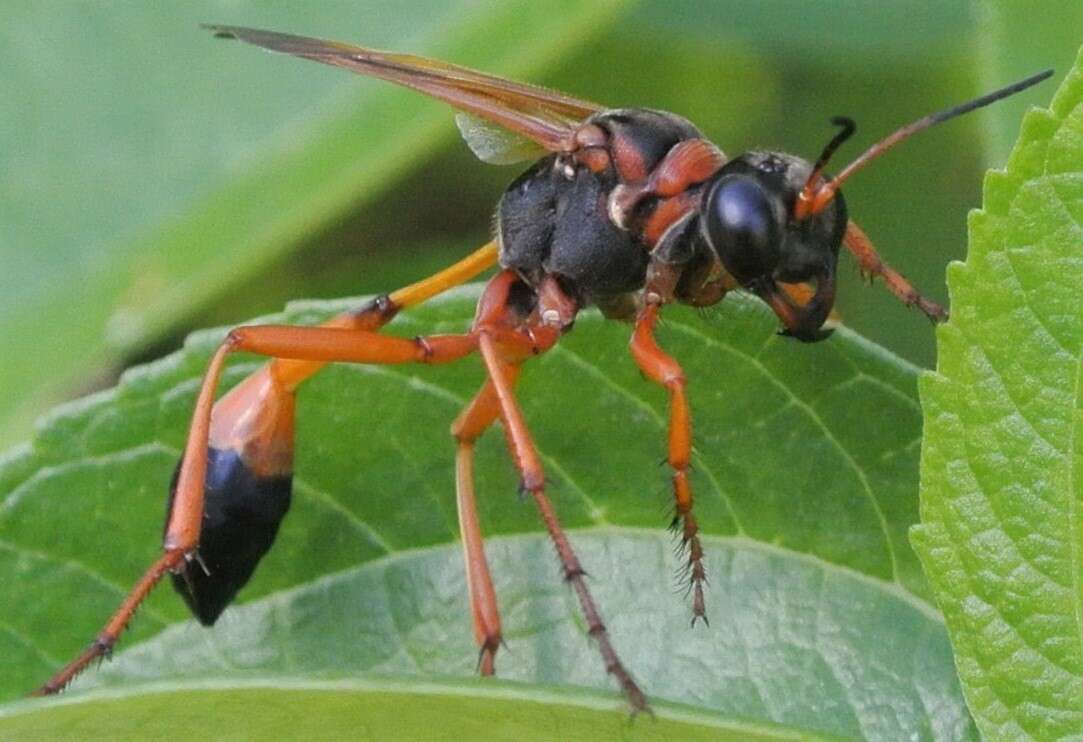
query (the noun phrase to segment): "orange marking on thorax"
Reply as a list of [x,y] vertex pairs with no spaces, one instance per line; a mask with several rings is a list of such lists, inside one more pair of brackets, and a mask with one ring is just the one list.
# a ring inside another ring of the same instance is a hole
[[650,175],[650,189],[653,194],[661,198],[678,195],[689,188],[710,178],[725,162],[725,155],[714,145],[706,139],[691,139],[680,142],[671,149]]
[[687,192],[660,201],[643,225],[642,232],[642,240],[652,251],[667,229],[688,213],[696,208],[699,193]]
[[696,187],[710,178],[726,162],[723,153],[709,141],[702,139],[683,140],[675,145],[646,177],[636,181],[621,183],[613,193],[610,212],[621,225],[633,223],[635,211],[641,203],[650,198],[661,199],[659,203],[641,226],[642,239],[652,249],[669,227],[696,206],[698,195]]
[[648,177],[647,165],[643,158],[642,153],[628,138],[618,136],[613,138],[610,143],[610,151],[619,179],[625,183],[637,183]]
[[593,147],[578,151],[575,155],[575,160],[585,166],[592,172],[597,174],[605,172],[609,168],[612,163],[609,153],[606,149],[598,147]]

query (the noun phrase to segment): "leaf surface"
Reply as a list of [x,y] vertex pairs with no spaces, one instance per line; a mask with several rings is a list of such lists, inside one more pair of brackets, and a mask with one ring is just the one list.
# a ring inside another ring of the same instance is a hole
[[987,174],[983,210],[971,215],[969,258],[949,271],[953,319],[939,330],[939,368],[921,380],[926,432],[922,456],[921,524],[912,536],[946,617],[968,700],[983,733],[990,739],[1051,739],[1079,733],[1083,726],[1083,449],[1083,304],[1079,303],[1083,279],[1083,74],[1078,61],[1048,109],[1029,112],[1006,170]]
[[[685,704],[724,723],[856,738],[967,738],[974,733],[959,691],[941,617],[932,607],[906,532],[916,517],[916,470],[920,428],[915,369],[842,328],[827,342],[809,346],[775,336],[776,322],[762,304],[734,295],[708,316],[679,308],[667,310],[659,341],[685,364],[695,418],[694,486],[708,555],[710,627],[691,628],[673,535],[664,530],[673,507],[664,457],[666,395],[643,379],[626,354],[628,328],[588,311],[555,349],[528,365],[520,386],[525,415],[536,435],[558,511],[581,555],[619,651],[654,702]],[[195,626],[170,588],[159,588],[140,613],[115,660],[83,676],[68,697],[106,685],[139,695],[146,682],[183,696],[193,683],[254,681],[282,688],[300,680],[472,678],[475,663],[457,535],[449,423],[482,382],[480,365],[473,359],[438,368],[332,366],[305,386],[299,398],[295,498],[278,540],[247,589],[211,631]],[[45,424],[35,442],[0,466],[0,653],[14,660],[0,682],[9,698],[33,686],[85,643],[157,552],[164,496],[206,360],[221,330],[195,334],[181,353],[126,374],[118,389],[60,410]],[[528,696],[554,688],[606,693],[612,708],[620,707],[530,505],[516,497],[517,480],[498,433],[490,432],[478,447],[478,493],[509,646],[498,658],[499,674]],[[396,319],[389,331],[407,336],[468,328],[478,290],[470,287]],[[274,321],[314,322],[357,302],[297,304]],[[227,370],[227,386],[255,367],[257,360],[243,357]],[[33,712],[48,727],[48,711]]]

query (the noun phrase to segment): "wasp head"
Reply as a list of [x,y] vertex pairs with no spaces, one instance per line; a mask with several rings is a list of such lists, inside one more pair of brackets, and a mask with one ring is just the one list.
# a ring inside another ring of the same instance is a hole
[[[723,267],[746,289],[755,293],[773,309],[785,325],[784,333],[807,342],[823,339],[830,333],[820,329],[833,307],[837,256],[847,225],[846,205],[840,193],[820,212],[799,218],[795,216],[796,205],[814,167],[805,160],[783,153],[753,151],[735,158],[720,169],[704,192],[700,222],[703,238],[716,254]],[[778,284],[811,284],[816,288],[812,299],[802,306],[796,305]]]

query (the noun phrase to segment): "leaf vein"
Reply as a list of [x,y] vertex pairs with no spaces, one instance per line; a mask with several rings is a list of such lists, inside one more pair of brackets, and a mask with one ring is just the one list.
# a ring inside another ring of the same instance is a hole
[[44,648],[34,642],[7,622],[0,622],[0,629],[9,635],[18,643],[33,651],[43,662],[46,666],[51,668],[60,666],[63,661],[50,655]]
[[[83,563],[72,559],[67,559],[45,552],[30,549],[4,540],[0,540],[0,548],[34,559],[58,565],[63,568],[82,573],[109,590],[122,597],[127,596],[130,590],[109,579],[102,574]],[[145,604],[139,608],[142,614],[163,625],[171,624],[171,621],[163,616],[152,608]]]
[[[374,366],[353,365],[349,367],[361,373],[376,373],[399,381],[414,389],[432,394],[440,399],[454,403],[457,409],[465,408],[469,401],[452,391],[437,384],[393,370],[385,366]],[[593,521],[599,524],[606,524],[605,518],[599,515],[605,511],[584,490],[559,462],[556,458],[548,454],[535,441],[535,447],[546,468],[557,472],[570,486],[587,507]],[[434,502],[443,510],[443,506],[437,493],[433,489],[429,487]],[[448,526],[453,535],[458,534],[458,526]],[[401,450],[405,450],[403,444],[396,439],[393,443]]]

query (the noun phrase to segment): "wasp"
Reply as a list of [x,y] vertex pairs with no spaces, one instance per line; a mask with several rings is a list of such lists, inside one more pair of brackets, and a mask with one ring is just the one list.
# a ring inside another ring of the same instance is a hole
[[[484,161],[499,164],[536,159],[504,192],[496,208],[494,239],[462,260],[427,278],[379,297],[315,327],[241,326],[230,331],[210,361],[195,406],[186,446],[170,489],[162,555],[146,571],[91,645],[36,692],[57,693],[94,660],[108,655],[141,602],[166,575],[200,622],[211,626],[231,602],[270,548],[290,505],[294,439],[295,390],[328,363],[445,364],[479,353],[487,375],[482,387],[453,423],[457,504],[479,671],[490,676],[502,641],[500,613],[486,558],[475,500],[472,459],[476,440],[499,418],[525,494],[534,501],[602,659],[634,711],[647,709],[646,698],[611,641],[575,551],[547,495],[544,471],[514,390],[524,363],[553,347],[584,309],[595,306],[607,317],[632,323],[630,354],[647,379],[665,388],[670,402],[667,463],[671,469],[675,527],[686,555],[693,623],[707,620],[704,591],[706,576],[689,478],[692,425],[684,371],[654,338],[660,314],[666,304],[714,305],[735,289],[755,294],[778,316],[782,333],[804,343],[821,341],[834,303],[838,254],[844,246],[867,275],[880,278],[894,295],[938,323],[948,315],[879,257],[868,237],[849,216],[840,186],[879,155],[919,131],[1023,90],[1051,76],[1051,70],[906,125],[878,142],[833,177],[824,172],[830,157],[856,130],[849,118],[831,119],[839,129],[814,162],[779,151],[750,151],[730,159],[680,115],[646,108],[612,108],[439,61],[282,33],[212,24],[213,34],[389,81],[444,101],[460,110],[457,123],[470,148]],[[481,293],[473,323],[467,332],[407,339],[379,332],[398,314],[495,267],[500,268]],[[228,355],[242,350],[272,359],[216,401],[216,390]]]

